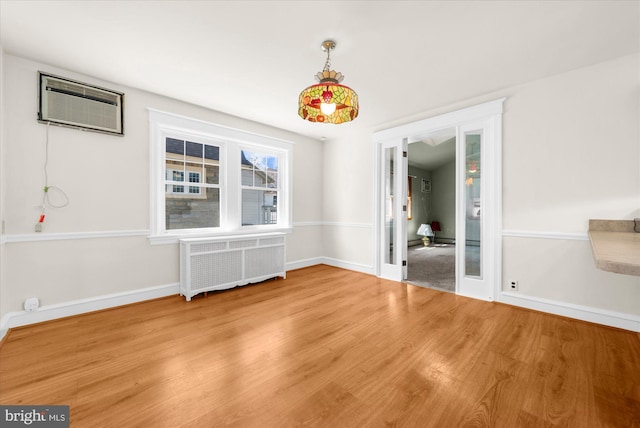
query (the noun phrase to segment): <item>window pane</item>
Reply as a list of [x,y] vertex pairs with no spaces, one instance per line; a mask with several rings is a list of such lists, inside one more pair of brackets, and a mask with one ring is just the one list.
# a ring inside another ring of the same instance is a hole
[[278,158],[274,156],[271,156],[267,158],[267,166],[269,170],[278,172]]
[[466,214],[465,219],[465,276],[476,277],[482,278],[482,262],[481,258],[482,238],[481,230],[482,220],[481,204],[482,196],[482,177],[481,173],[482,165],[481,153],[482,135],[480,131],[465,133],[465,210]]
[[205,182],[208,184],[219,184],[219,166],[217,165],[205,165],[205,171],[206,177]]
[[271,191],[248,189],[242,189],[242,225],[277,224],[277,191]]
[[186,141],[186,156],[200,160],[203,158],[203,144]]
[[278,160],[277,156],[270,155],[246,150],[242,150],[241,162],[242,170],[242,186],[251,186],[263,188],[279,188],[278,177]]
[[174,180],[173,176],[173,172],[176,171],[183,171],[184,169],[184,162],[180,161],[167,160],[165,164],[165,180]]
[[242,185],[247,186],[252,186],[254,185],[253,178],[253,171],[252,167],[248,166],[242,165],[242,169],[241,174]]
[[204,154],[205,162],[209,161],[219,161],[219,147],[216,146],[206,145],[204,147]]
[[[201,176],[202,172],[203,165],[200,163],[194,163],[188,162],[184,164],[187,172],[187,174],[195,173],[199,177]],[[187,177],[189,176],[188,174]]]
[[[179,158],[182,158],[184,155],[184,142],[185,141],[171,138],[166,138],[166,153],[169,154],[179,155]],[[166,156],[169,157],[171,156]]]
[[254,171],[254,186],[257,187],[266,187],[266,176],[264,171]]
[[268,171],[267,174],[267,187],[272,188],[278,188],[278,175],[277,171]]
[[216,188],[201,188],[197,186],[189,186],[189,188],[194,187],[203,193],[197,197],[189,197],[189,192],[180,197],[174,197],[166,196],[165,201],[166,230],[181,229],[188,229],[220,227],[220,190]]

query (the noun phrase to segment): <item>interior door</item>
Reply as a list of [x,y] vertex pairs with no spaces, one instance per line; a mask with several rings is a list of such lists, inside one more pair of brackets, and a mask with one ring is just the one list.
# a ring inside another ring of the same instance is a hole
[[491,183],[493,176],[493,160],[487,151],[487,138],[491,132],[488,122],[482,121],[459,126],[457,137],[457,166],[456,243],[456,275],[458,284],[457,293],[466,296],[488,300],[494,300],[494,272],[492,268],[494,249],[494,244],[491,218],[497,214],[493,210],[493,187]]
[[380,176],[381,180],[379,187],[381,194],[379,199],[382,205],[379,210],[381,214],[380,229],[381,242],[379,258],[380,262],[380,277],[398,281],[406,279],[407,240],[406,233],[407,207],[407,188],[405,183],[408,172],[408,162],[407,155],[408,139],[403,139],[380,144],[380,151],[379,158],[381,162],[380,168],[382,172]]

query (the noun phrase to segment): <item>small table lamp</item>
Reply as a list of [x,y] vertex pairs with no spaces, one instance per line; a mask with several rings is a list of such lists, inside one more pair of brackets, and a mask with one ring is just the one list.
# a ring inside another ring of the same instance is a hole
[[418,235],[422,235],[423,236],[422,240],[424,246],[428,246],[430,242],[429,237],[430,236],[434,236],[434,234],[430,225],[426,224],[421,224],[417,232]]

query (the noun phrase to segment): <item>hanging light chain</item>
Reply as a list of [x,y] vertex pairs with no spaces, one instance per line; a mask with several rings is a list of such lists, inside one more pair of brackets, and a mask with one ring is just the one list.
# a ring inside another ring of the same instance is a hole
[[330,54],[331,48],[327,48],[327,57],[323,71],[329,71],[331,66]]

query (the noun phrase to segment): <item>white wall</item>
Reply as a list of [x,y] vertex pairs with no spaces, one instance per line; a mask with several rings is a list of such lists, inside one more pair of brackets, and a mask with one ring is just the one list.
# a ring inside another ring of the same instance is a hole
[[[596,269],[586,236],[589,219],[630,219],[640,216],[640,65],[638,55],[632,55],[531,83],[515,89],[505,103],[503,157],[503,230],[519,232],[504,238],[503,259],[503,281],[518,280],[520,295],[640,316],[640,277],[613,274]],[[562,238],[577,233],[578,240]]]
[[[503,121],[503,252],[503,281],[519,280],[519,304],[535,306],[526,302],[550,301],[552,306],[578,306],[601,313],[609,311],[640,324],[640,278],[599,271],[595,267],[586,236],[589,218],[628,219],[640,216],[640,57],[635,54],[508,89],[407,119],[406,123],[507,96]],[[335,218],[346,224],[357,221],[372,222],[373,194],[355,190],[367,188],[374,178],[373,164],[359,161],[357,173],[350,174],[345,161],[344,149],[358,159],[373,152],[371,133],[333,142],[325,147],[325,212],[328,218]],[[325,231],[325,254],[340,254],[344,259],[373,267],[375,256],[366,246],[374,243],[365,239],[351,239],[353,231],[346,228]],[[384,129],[402,124],[389,123]]]
[[371,145],[371,132],[357,132],[351,123],[340,125],[343,132],[341,138],[325,142],[323,156],[324,161],[323,178],[324,182],[323,195],[323,253],[329,263],[364,272],[373,273],[373,214],[372,210],[373,190],[373,153]]
[[[323,153],[321,142],[284,131],[130,88],[41,64],[4,53],[2,70],[5,84],[2,96],[5,107],[2,116],[4,175],[0,189],[0,196],[4,196],[5,242],[2,246],[3,253],[0,316],[19,310],[27,297],[40,297],[42,305],[55,305],[79,299],[88,299],[115,293],[124,293],[139,289],[177,283],[179,279],[178,245],[150,245],[146,237],[149,227],[149,144],[147,107],[220,124],[294,142],[293,199],[294,232],[287,236],[287,263],[296,263],[304,259],[318,259],[322,254],[321,236]],[[36,235],[34,231],[42,196],[46,125],[37,123],[37,74],[38,70],[125,92],[125,137],[120,137],[50,126],[49,184],[63,188],[71,202],[66,208],[48,210],[43,233]],[[115,237],[87,238],[91,232],[105,232]],[[53,240],[37,240],[54,236]]]
[[640,216],[640,155],[639,104],[640,96],[638,55],[633,55],[528,84],[515,89],[505,102],[503,158],[503,222],[504,229],[523,229],[535,231],[582,232],[587,230],[589,218],[629,219]]

